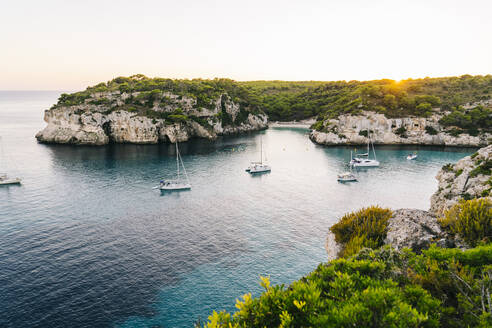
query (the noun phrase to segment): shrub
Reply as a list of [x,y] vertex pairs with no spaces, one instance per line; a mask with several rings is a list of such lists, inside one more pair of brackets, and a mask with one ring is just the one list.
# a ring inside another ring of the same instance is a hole
[[454,137],[458,137],[459,135],[463,133],[463,131],[461,129],[457,128],[453,128],[447,132],[449,133],[449,134]]
[[288,288],[282,286],[271,286],[268,278],[261,277],[260,285],[265,289],[259,298],[252,298],[250,294],[243,295],[242,300],[236,300],[237,312],[233,315],[226,312],[213,312],[206,327],[210,328],[253,327],[438,327],[440,301],[434,298],[420,286],[408,284],[402,287],[389,278],[387,266],[384,262],[371,260],[348,260],[343,259],[320,265],[317,269],[306,277],[294,283]]
[[264,289],[263,294],[253,299],[249,293],[236,302],[237,311],[233,315],[224,311],[212,313],[205,327],[214,328],[295,327],[443,327],[451,328],[466,327],[491,327],[492,323],[491,309],[488,304],[492,287],[491,279],[492,275],[492,243],[464,251],[457,249],[441,249],[434,245],[419,256],[409,250],[397,251],[386,246],[377,250],[363,249],[356,255],[347,259],[338,259],[325,264],[321,264],[310,274],[293,283],[287,289],[284,285],[271,286],[269,279],[262,277],[260,284]]
[[368,134],[368,131],[366,130],[360,130],[358,134],[361,136],[368,137],[369,134],[371,133],[373,133],[372,129],[371,131],[370,129]]
[[400,127],[395,130],[395,134],[399,135],[401,137],[406,138],[406,133],[407,131],[405,127],[403,126]]
[[185,115],[177,114],[170,114],[172,115],[168,115],[168,119],[174,122],[178,122],[182,123],[187,121],[188,119],[189,118]]
[[461,175],[463,171],[463,169],[460,169],[455,172],[455,177],[457,177]]
[[443,171],[448,172],[453,172],[454,168],[453,170],[453,164],[449,163],[445,164],[442,168]]
[[475,246],[481,241],[492,241],[492,203],[487,198],[478,198],[480,199],[464,200],[455,205],[445,213],[445,217],[438,220],[442,228],[453,234],[460,236],[466,242],[470,245]]
[[492,163],[492,159],[486,159],[485,161],[481,162],[481,164],[471,171],[469,175],[471,177],[475,177],[479,175],[491,175]]
[[323,129],[324,125],[323,126],[323,121],[318,121],[313,124],[312,124],[310,128],[313,130],[320,131]]
[[434,127],[430,126],[426,126],[425,129],[426,133],[430,135],[437,135],[438,133],[438,132]]
[[371,206],[352,213],[347,214],[342,217],[339,222],[333,225],[330,229],[334,234],[336,242],[341,244],[340,256],[349,256],[355,254],[363,247],[376,248],[381,246],[386,237],[388,221],[393,213],[388,209],[384,209],[378,206]]

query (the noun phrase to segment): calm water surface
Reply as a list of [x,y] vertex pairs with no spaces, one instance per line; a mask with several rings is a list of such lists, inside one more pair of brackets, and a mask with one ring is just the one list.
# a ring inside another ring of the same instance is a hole
[[[382,164],[380,168],[360,171],[360,183],[342,184],[336,183],[336,174],[342,171],[350,155],[350,148],[330,148],[317,146],[310,142],[304,129],[278,128],[239,137],[223,138],[214,143],[198,140],[181,144],[180,149],[193,186],[193,191],[162,195],[152,188],[163,177],[172,177],[176,169],[173,145],[119,145],[104,147],[77,147],[37,144],[34,134],[44,126],[42,111],[56,101],[59,92],[0,92],[0,132],[3,148],[0,169],[24,178],[22,186],[0,187],[0,327],[190,327],[199,317],[204,321],[213,309],[234,310],[234,300],[247,292],[260,293],[259,275],[269,275],[274,284],[287,284],[313,270],[317,264],[325,260],[324,239],[329,228],[343,213],[373,204],[395,208],[408,207],[428,209],[430,195],[438,188],[434,176],[443,164],[456,161],[474,150],[464,149],[420,148],[418,161],[406,161],[405,155],[418,148],[377,147],[377,155]],[[243,171],[249,162],[258,158],[260,136],[273,171],[269,174],[253,177]]]

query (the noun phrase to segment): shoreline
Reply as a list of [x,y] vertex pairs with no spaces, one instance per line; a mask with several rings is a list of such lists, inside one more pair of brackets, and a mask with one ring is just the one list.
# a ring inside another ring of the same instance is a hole
[[310,118],[312,119],[308,119],[299,121],[276,121],[270,122],[268,123],[268,127],[274,127],[272,128],[279,127],[293,127],[310,129],[311,126],[316,122],[316,118]]

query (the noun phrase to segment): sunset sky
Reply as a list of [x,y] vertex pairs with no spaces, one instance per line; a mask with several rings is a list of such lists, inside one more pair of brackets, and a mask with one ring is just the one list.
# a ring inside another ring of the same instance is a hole
[[28,89],[33,90],[75,90],[120,76],[142,73],[146,75],[176,78],[203,78],[226,77],[238,80],[363,80],[383,78],[395,79],[492,73],[492,1],[417,0],[407,1],[327,0],[279,1],[235,0],[125,1],[93,0],[83,1],[39,1],[7,0],[0,3],[0,90]]

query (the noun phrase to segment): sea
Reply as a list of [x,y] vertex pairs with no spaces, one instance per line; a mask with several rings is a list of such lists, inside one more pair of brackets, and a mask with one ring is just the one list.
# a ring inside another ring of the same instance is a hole
[[[330,227],[347,212],[374,205],[395,209],[406,208],[429,209],[431,196],[437,189],[436,174],[445,163],[453,163],[476,150],[471,148],[375,146],[381,167],[357,171],[359,182],[338,183],[336,174],[346,171],[351,151],[366,151],[361,147],[326,147],[311,143],[307,128],[281,127],[235,136],[221,137],[214,141],[195,139],[180,144],[179,148],[192,187],[190,191],[162,193],[154,188],[161,179],[173,179],[176,174],[176,157],[174,144],[147,145],[116,144],[101,147],[39,144],[33,136],[47,124],[43,120],[44,111],[57,101],[60,91],[0,91],[0,171],[22,178],[21,186],[0,186],[0,327],[178,327],[192,327],[196,323],[204,324],[213,310],[235,311],[235,301],[247,292],[257,296],[263,291],[259,284],[260,276],[268,276],[273,284],[289,284],[307,274],[326,261],[325,239]],[[272,167],[271,173],[253,176],[244,171],[249,163],[260,159],[260,144],[263,144],[263,155]],[[405,156],[416,151],[419,157],[409,162]]]

